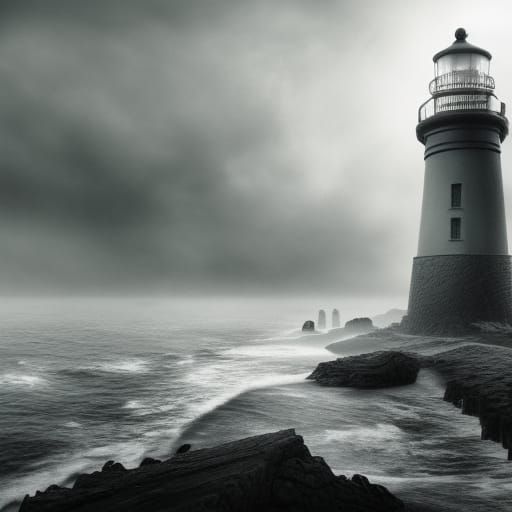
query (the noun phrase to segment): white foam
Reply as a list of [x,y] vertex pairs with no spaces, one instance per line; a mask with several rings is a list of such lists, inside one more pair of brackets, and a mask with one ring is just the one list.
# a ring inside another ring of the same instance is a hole
[[107,459],[115,459],[127,467],[135,467],[144,454],[145,448],[141,443],[135,442],[133,443],[121,443],[96,447],[84,452],[78,452],[66,455],[62,460],[57,458],[39,462],[37,466],[43,468],[38,471],[34,470],[29,474],[7,481],[2,482],[5,486],[0,496],[0,509],[14,500],[21,500],[27,492],[34,493],[37,489],[42,490],[53,484],[62,485],[71,475],[86,472],[90,472],[99,469]]
[[70,428],[78,428],[82,427],[82,424],[79,423],[74,421],[69,421],[64,424],[65,427]]
[[90,366],[85,369],[90,369],[113,373],[146,373],[148,370],[148,362],[143,360],[137,359],[131,360],[106,362],[91,366]]
[[324,357],[329,353],[324,347],[304,346],[299,346],[295,344],[269,344],[257,345],[240,346],[229,349],[223,353],[227,355],[231,355],[251,357],[272,358],[290,358],[313,357]]
[[130,400],[124,404],[122,408],[127,409],[137,409],[144,408],[144,406],[140,400]]
[[188,356],[182,360],[176,362],[175,364],[180,365],[192,364],[195,360],[193,356],[190,355]]
[[45,384],[46,381],[42,378],[38,376],[34,375],[28,375],[12,373],[7,373],[0,376],[0,385],[8,385],[33,388],[34,386]]
[[398,440],[402,435],[401,429],[395,425],[379,423],[374,426],[368,427],[356,427],[340,430],[325,430],[325,437],[327,442],[334,442],[350,440],[352,442],[366,442],[374,440],[385,441]]

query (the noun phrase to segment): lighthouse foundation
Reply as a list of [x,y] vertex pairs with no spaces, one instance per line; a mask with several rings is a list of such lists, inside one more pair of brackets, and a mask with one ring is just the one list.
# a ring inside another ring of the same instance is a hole
[[410,290],[408,314],[401,323],[404,330],[412,334],[432,334],[459,335],[474,330],[474,322],[495,322],[512,324],[512,261],[510,255],[477,255],[453,254],[451,255],[421,256],[414,258]]

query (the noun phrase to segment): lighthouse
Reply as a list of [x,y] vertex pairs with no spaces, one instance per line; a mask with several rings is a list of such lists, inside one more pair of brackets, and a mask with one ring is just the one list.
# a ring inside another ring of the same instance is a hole
[[402,324],[406,331],[417,334],[461,334],[472,329],[475,323],[484,322],[512,323],[512,295],[511,262],[508,250],[500,153],[501,145],[508,133],[508,121],[505,115],[505,105],[495,95],[495,82],[489,73],[491,54],[486,50],[470,44],[465,29],[459,28],[455,33],[455,40],[451,46],[435,54],[433,58],[435,75],[429,86],[430,98],[418,108],[417,139],[424,145],[425,172],[418,249],[413,265],[409,298],[408,314]]

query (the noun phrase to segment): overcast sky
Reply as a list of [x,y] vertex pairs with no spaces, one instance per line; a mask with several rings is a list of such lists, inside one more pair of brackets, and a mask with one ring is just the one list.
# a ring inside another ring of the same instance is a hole
[[[424,2],[328,1],[102,0],[0,0],[0,293],[40,291],[193,292],[392,294],[407,296],[412,259],[416,251],[423,175],[423,148],[415,139],[417,108],[427,97],[427,85],[433,74],[432,54],[452,43],[455,28],[465,26],[470,41],[493,53],[491,69],[500,99],[512,104],[512,37],[509,2],[434,1]],[[512,149],[507,139],[502,150],[509,230],[512,225]]]

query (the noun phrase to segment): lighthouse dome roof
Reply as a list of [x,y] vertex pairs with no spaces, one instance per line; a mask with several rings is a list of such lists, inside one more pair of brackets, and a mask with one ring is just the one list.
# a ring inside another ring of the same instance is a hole
[[458,28],[455,33],[455,41],[448,47],[440,51],[434,55],[433,60],[436,63],[441,57],[452,54],[479,54],[485,56],[489,61],[492,57],[490,53],[486,50],[471,44],[466,41],[468,34],[464,28]]

